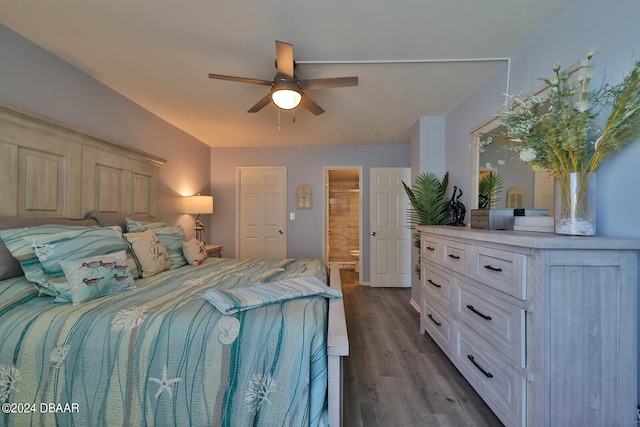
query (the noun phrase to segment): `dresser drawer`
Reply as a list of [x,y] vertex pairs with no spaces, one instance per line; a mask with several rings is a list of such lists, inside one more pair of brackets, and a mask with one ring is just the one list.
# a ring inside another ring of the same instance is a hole
[[456,358],[460,371],[483,399],[505,425],[520,426],[525,426],[525,411],[523,406],[526,401],[527,384],[525,379],[514,369],[506,363],[498,356],[479,344],[473,336],[457,327],[455,332],[457,344]]
[[453,353],[452,344],[453,335],[452,326],[452,314],[446,309],[435,302],[426,302],[423,298],[421,310],[421,329],[429,334],[444,352],[450,355]]
[[493,249],[480,246],[475,246],[471,248],[470,273],[470,277],[496,289],[522,300],[527,300],[526,289],[526,256],[522,254],[506,251]]
[[427,266],[423,266],[421,275],[422,279],[422,292],[424,292],[424,298],[428,300],[437,300],[442,305],[452,310],[453,310],[455,298],[454,281],[453,277],[449,275],[439,273],[439,272]]
[[420,329],[426,324],[440,346],[444,329],[428,325],[429,314],[442,325],[438,313],[446,320],[453,336],[445,353],[472,386],[506,426],[630,426],[637,426],[638,352],[636,324],[638,313],[637,294],[640,239],[619,239],[593,236],[588,238],[545,233],[488,230],[443,226],[420,226],[421,242],[438,241],[437,263],[423,261],[429,269],[444,277],[450,276],[453,284],[453,310],[445,310],[436,294],[422,279],[420,286]]
[[435,239],[421,235],[420,253],[423,260],[434,263],[439,263],[439,253],[438,249],[439,247],[439,243],[438,239]]
[[518,366],[525,367],[525,344],[526,340],[525,329],[525,311],[510,303],[485,293],[480,296],[471,284],[461,282],[459,288],[459,299],[457,307],[457,315],[469,328],[469,334],[475,334],[485,340],[494,348]]
[[468,249],[466,244],[462,243],[445,240],[440,240],[440,264],[452,270],[464,275],[469,275],[469,264]]

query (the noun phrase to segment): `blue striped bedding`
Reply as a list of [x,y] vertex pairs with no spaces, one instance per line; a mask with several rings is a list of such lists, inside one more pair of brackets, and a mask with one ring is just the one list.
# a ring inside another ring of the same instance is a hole
[[213,258],[198,266],[185,266],[136,281],[136,288],[121,294],[110,295],[78,305],[52,303],[53,297],[39,296],[34,286],[21,277],[0,281],[0,401],[3,405],[0,426],[58,425],[95,426],[308,426],[326,425],[327,354],[326,349],[327,301],[321,296],[311,296],[263,306],[225,316],[203,298],[207,289],[226,290],[311,275],[327,284],[326,266],[318,260],[241,260]]

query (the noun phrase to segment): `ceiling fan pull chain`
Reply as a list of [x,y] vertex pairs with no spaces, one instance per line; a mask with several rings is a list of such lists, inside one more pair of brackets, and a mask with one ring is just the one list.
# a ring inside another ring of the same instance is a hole
[[293,115],[292,122],[295,123],[296,121],[296,110],[294,107],[293,111]]
[[280,109],[278,107],[277,112],[277,129],[279,133],[281,129],[280,123],[281,123],[280,113]]

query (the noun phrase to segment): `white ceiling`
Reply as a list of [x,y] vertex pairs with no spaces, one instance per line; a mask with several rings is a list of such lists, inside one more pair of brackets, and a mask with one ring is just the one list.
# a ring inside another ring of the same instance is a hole
[[[571,0],[249,0],[229,1],[207,0],[119,0],[99,1],[77,0],[1,0],[0,22],[174,125],[211,146],[264,146],[408,144],[411,125],[422,115],[444,115],[487,78],[500,62],[438,63],[403,63],[407,60],[424,60],[507,57],[563,10]],[[275,77],[275,39],[293,44],[298,78],[359,76],[359,87],[323,89],[306,93],[327,111],[318,117],[299,107],[295,113],[280,112],[272,104],[255,114],[245,112],[269,92],[266,86],[207,79],[208,72],[269,80]],[[388,64],[304,64],[319,61],[381,61],[400,61]]]

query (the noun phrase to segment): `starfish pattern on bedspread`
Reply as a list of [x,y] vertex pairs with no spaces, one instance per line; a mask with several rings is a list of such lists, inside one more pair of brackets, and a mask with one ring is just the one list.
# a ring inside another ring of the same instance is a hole
[[165,390],[167,390],[170,400],[173,396],[173,392],[171,388],[171,384],[178,382],[182,379],[175,377],[177,378],[167,379],[167,366],[164,364],[163,369],[162,379],[156,378],[149,378],[149,381],[153,381],[160,385],[154,397],[157,399],[162,393]]

